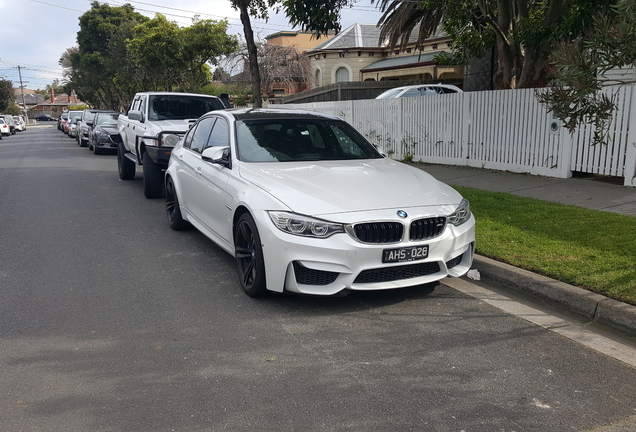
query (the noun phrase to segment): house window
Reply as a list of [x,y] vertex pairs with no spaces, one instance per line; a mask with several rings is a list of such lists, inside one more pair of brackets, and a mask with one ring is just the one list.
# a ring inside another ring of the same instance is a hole
[[316,86],[322,86],[322,74],[320,69],[317,69],[315,73],[315,82]]
[[336,82],[346,82],[350,81],[349,76],[349,72],[345,67],[341,67],[336,70]]

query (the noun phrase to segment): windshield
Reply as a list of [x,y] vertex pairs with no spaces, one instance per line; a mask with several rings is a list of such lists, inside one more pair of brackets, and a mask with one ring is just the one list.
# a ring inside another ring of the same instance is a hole
[[117,121],[119,117],[119,113],[101,113],[97,115],[96,120],[96,124],[100,126],[115,126],[117,125]]
[[381,154],[365,139],[346,122],[337,120],[327,120],[311,118],[290,118],[286,119],[266,119],[237,121],[237,143],[240,160],[248,162],[269,162],[339,160],[370,159],[382,158]]
[[80,117],[81,116],[83,112],[81,111],[73,111],[69,113],[70,118],[72,119],[76,117]]
[[215,97],[194,96],[182,95],[154,95],[149,97],[149,120],[164,120],[173,119],[177,120],[190,119],[197,119],[207,112],[225,108],[220,100]]
[[392,98],[396,98],[398,94],[404,90],[404,88],[399,88],[395,89],[392,89],[385,92],[378,96],[376,99]]

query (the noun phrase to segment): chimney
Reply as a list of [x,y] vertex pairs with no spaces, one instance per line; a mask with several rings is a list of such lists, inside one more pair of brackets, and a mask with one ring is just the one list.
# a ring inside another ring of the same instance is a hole
[[51,93],[51,103],[55,103],[55,93],[53,88],[52,87],[50,91]]

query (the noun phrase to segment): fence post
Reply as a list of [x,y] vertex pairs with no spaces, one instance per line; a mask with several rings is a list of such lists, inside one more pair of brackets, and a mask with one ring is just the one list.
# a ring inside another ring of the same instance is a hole
[[[558,158],[558,178],[571,178],[572,174],[571,165],[572,165],[573,139],[572,133],[569,132],[565,127],[561,126],[559,121],[559,130],[560,128],[559,138],[560,146]],[[556,119],[552,120],[556,122]]]
[[636,187],[636,84],[631,84],[631,90],[630,107],[628,113],[629,122],[626,141],[626,149],[624,175],[624,185],[629,186]]
[[469,166],[469,160],[471,156],[471,152],[474,148],[474,143],[468,143],[471,136],[473,126],[472,122],[473,116],[472,108],[473,92],[466,92],[464,93],[459,93],[462,103],[462,117],[461,121],[462,127],[461,140],[460,144],[462,149],[460,154],[461,160],[459,164],[463,166]]

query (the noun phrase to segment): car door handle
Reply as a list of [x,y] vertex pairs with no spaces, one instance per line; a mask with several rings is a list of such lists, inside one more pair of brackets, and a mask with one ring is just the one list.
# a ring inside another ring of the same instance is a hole
[[201,167],[195,167],[195,170],[196,174],[200,174],[198,175],[202,174],[202,170]]

